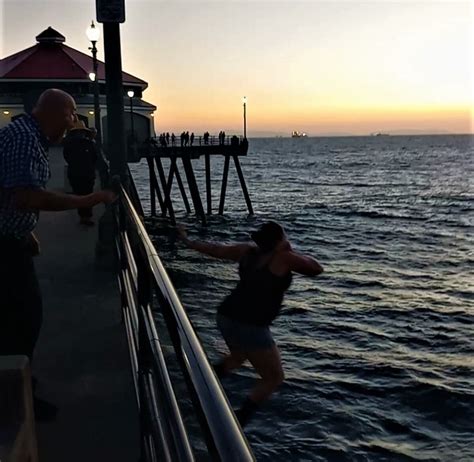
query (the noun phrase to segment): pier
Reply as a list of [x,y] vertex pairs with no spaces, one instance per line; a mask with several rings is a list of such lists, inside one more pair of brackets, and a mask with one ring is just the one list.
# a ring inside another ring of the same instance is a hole
[[[221,141],[216,137],[211,136],[207,141],[202,137],[197,137],[192,145],[175,144],[163,146],[154,139],[149,140],[139,151],[140,157],[146,158],[149,170],[150,200],[151,216],[157,216],[157,201],[160,208],[162,217],[169,217],[172,223],[176,223],[175,214],[171,196],[174,178],[178,186],[187,214],[192,212],[182,175],[179,170],[178,158],[184,171],[184,179],[187,183],[195,213],[205,225],[207,221],[205,216],[213,214],[211,183],[211,160],[213,156],[223,156],[225,160],[222,175],[221,189],[218,213],[222,215],[224,211],[228,178],[231,158],[235,167],[249,214],[253,215],[253,208],[239,158],[247,155],[249,145],[247,138],[227,137]],[[204,209],[203,202],[196,180],[193,167],[193,160],[197,161],[203,158],[205,163],[206,212]],[[170,170],[166,173],[161,159],[170,159]]]

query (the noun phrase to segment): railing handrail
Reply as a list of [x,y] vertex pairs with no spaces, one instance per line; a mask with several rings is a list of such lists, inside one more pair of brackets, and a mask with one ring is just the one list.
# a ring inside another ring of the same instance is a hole
[[184,359],[182,363],[189,378],[203,414],[206,426],[219,459],[225,461],[251,461],[255,459],[248,443],[232,411],[225,394],[212,369],[202,346],[180,301],[157,252],[129,196],[123,187],[121,187],[121,201],[128,219],[137,234],[139,242],[145,252],[149,269],[159,293],[170,309],[178,333],[180,353]]
[[[239,136],[235,135],[225,135],[222,141],[220,139],[218,135],[211,135],[206,139],[203,135],[199,135],[194,137],[192,146],[190,141],[186,143],[181,144],[180,136],[175,136],[174,144],[172,144],[172,138],[170,137],[166,147],[173,147],[184,146],[182,147],[209,146],[207,145],[216,146],[221,145],[232,146],[234,136],[238,139],[240,144],[244,139],[244,137],[240,135]],[[165,147],[160,145],[159,140],[160,135],[150,138],[154,141],[158,147]]]

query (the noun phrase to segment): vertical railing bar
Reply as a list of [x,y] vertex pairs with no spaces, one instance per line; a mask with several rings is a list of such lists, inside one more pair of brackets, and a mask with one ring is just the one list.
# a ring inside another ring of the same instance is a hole
[[172,418],[171,422],[172,424],[171,433],[175,443],[176,450],[179,455],[179,460],[193,461],[194,459],[189,441],[186,432],[177,401],[175,396],[158,336],[150,306],[142,307],[142,314],[148,321],[146,324],[150,343],[153,353],[153,363],[159,373],[161,382],[166,399],[164,404],[167,408],[167,412]]

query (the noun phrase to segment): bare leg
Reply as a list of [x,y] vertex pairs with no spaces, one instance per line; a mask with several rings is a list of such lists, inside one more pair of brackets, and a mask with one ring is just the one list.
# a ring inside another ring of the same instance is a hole
[[247,357],[261,378],[257,382],[249,397],[254,403],[259,403],[265,400],[281,385],[284,380],[284,374],[281,362],[281,358],[278,346],[274,345],[270,348],[265,350],[247,351]]
[[284,379],[284,375],[281,363],[280,353],[276,345],[266,350],[259,350],[247,352],[247,357],[258,373],[261,377],[247,399],[244,402],[241,408],[235,413],[242,427],[246,425],[252,416],[257,410],[260,404],[270,396],[281,384]]
[[222,359],[214,368],[219,378],[222,378],[229,374],[233,370],[239,368],[245,361],[247,358],[246,354],[240,351],[233,349],[231,349],[229,354]]

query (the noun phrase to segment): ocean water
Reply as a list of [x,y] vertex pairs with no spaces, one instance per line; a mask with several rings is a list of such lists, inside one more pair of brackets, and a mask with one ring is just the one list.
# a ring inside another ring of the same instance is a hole
[[[282,139],[251,139],[248,157],[241,160],[256,214],[249,218],[232,163],[225,216],[212,216],[208,228],[200,226],[194,216],[186,216],[178,195],[173,194],[179,220],[187,226],[191,236],[223,242],[248,240],[248,232],[269,218],[283,224],[295,249],[318,258],[326,272],[318,278],[296,276],[287,294],[281,314],[273,326],[274,337],[281,350],[286,382],[245,429],[258,461],[474,461],[474,138],[469,136],[412,136],[408,137],[377,137]],[[214,324],[216,308],[237,281],[236,265],[204,257],[176,243],[169,225],[160,219],[147,219],[147,225],[189,315],[211,359],[217,358],[226,348]],[[233,405],[238,406],[253,383],[254,373],[246,366],[223,383]],[[134,175],[146,209],[149,203],[146,165],[133,165]],[[222,159],[213,160],[213,199],[216,210],[222,173]],[[204,199],[203,159],[195,161],[201,194]]]

